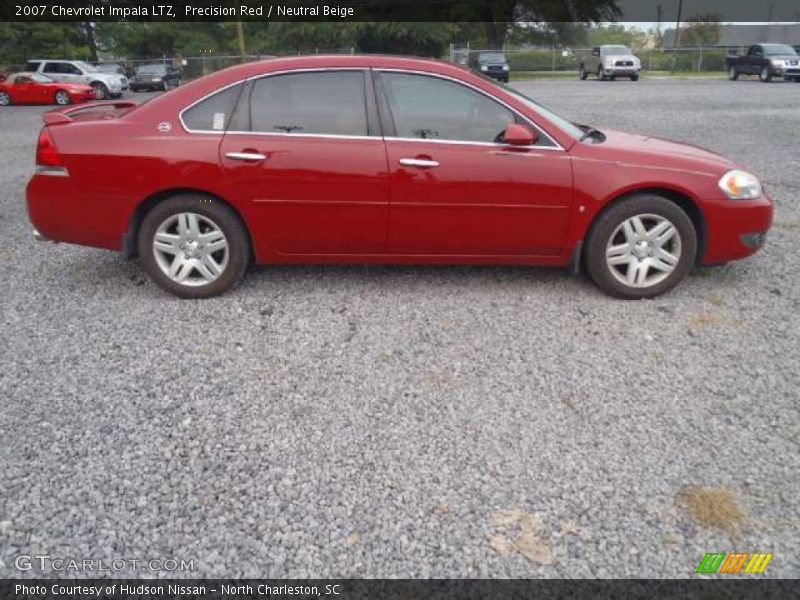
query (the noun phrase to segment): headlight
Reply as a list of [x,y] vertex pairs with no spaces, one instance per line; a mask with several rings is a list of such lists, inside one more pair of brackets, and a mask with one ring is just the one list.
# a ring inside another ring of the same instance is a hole
[[486,65],[481,65],[480,68],[481,71],[488,71],[488,66]]
[[719,182],[720,189],[731,199],[754,199],[759,198],[762,194],[762,188],[760,182],[757,177],[747,172],[740,170],[732,170],[723,175]]
[[784,61],[779,59],[773,59],[770,61],[773,66],[782,66],[784,65]]
[[509,66],[507,65],[503,65],[502,68],[503,71],[509,71]]

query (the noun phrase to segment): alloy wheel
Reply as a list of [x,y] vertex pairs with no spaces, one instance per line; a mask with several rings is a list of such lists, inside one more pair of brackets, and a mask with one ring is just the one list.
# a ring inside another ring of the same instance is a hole
[[58,91],[55,96],[56,105],[57,104],[62,106],[70,104],[70,99],[68,93],[64,91]]
[[6,106],[10,105],[11,101],[10,96],[8,93],[4,92],[0,92],[0,106]]
[[219,226],[208,217],[194,213],[181,212],[170,216],[160,224],[152,240],[152,247],[157,265],[168,278],[181,285],[194,287],[206,285],[218,279],[226,269],[229,258],[228,240]]
[[666,218],[655,214],[640,214],[624,220],[613,232],[608,241],[606,248],[606,263],[613,276],[620,282],[627,286],[639,288],[651,287],[665,280],[677,266],[681,257],[681,237],[676,226]]

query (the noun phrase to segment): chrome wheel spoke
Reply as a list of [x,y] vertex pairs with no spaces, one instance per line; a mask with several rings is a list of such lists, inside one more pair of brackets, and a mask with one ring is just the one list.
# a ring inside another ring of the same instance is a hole
[[672,222],[660,215],[654,214],[641,214],[627,218],[617,226],[608,240],[606,248],[606,263],[612,275],[619,281],[627,286],[640,288],[653,286],[665,280],[673,272],[680,262],[681,256],[681,240],[679,231]]
[[187,212],[175,214],[167,218],[158,228],[153,238],[152,245],[155,259],[162,272],[173,281],[188,286],[200,286],[208,284],[219,278],[226,269],[229,256],[229,244],[224,232],[209,218],[203,215]]

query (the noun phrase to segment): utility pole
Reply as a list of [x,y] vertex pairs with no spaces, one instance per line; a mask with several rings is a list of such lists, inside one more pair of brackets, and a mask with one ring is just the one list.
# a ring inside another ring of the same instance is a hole
[[683,0],[679,0],[674,41],[673,54],[671,69],[671,74],[674,74],[676,65],[677,52],[680,45],[680,37],[681,33],[680,26],[681,21],[682,9]]
[[237,33],[241,62],[244,63],[246,59],[246,50],[244,33],[243,26],[243,22],[236,22]]

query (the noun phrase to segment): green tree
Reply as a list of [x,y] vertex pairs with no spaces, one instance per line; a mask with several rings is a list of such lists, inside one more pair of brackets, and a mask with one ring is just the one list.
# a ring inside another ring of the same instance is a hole
[[91,58],[83,24],[79,22],[67,23],[39,21],[18,23],[0,22],[0,62],[10,66],[22,66],[29,58],[64,58],[87,59]]
[[611,21],[621,14],[616,0],[572,0],[568,2],[561,0],[496,0],[492,2],[481,2],[477,3],[465,0],[453,9],[454,21],[478,21],[483,22],[486,42],[490,47],[502,47],[514,23],[525,23],[556,22],[567,23],[579,21],[586,22]]
[[681,41],[682,45],[691,46],[713,46],[718,44],[721,36],[720,15],[716,13],[708,13],[706,14],[699,14],[687,19],[686,24],[681,33]]

